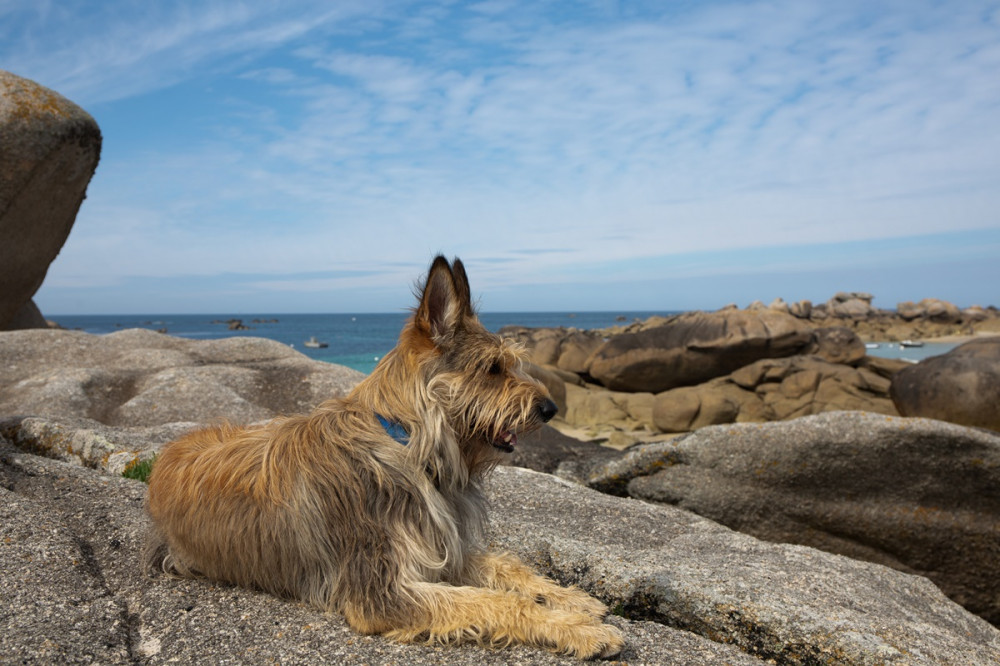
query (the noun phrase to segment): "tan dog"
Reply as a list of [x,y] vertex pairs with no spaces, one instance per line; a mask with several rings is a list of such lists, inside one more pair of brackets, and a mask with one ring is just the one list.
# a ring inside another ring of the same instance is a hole
[[215,428],[198,431],[167,445],[155,463],[149,486],[148,507],[155,526],[149,549],[149,565],[180,576],[198,576],[253,587],[342,614],[361,633],[379,633],[403,642],[452,643],[471,641],[493,646],[526,643],[585,658],[616,655],[624,644],[617,628],[601,623],[607,607],[578,589],[561,587],[537,575],[512,555],[487,553],[482,546],[487,504],[481,480],[517,442],[517,434],[537,428],[557,410],[541,385],[523,373],[517,349],[480,325],[471,303],[469,286],[462,262],[437,257],[430,269],[415,313],[401,332],[398,345],[347,398],[326,401],[310,414],[279,418],[261,426]]

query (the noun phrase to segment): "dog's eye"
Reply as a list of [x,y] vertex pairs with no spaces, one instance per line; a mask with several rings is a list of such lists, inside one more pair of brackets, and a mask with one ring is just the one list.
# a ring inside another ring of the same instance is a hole
[[500,375],[503,371],[502,366],[499,361],[495,361],[488,367],[488,374],[492,376],[496,376]]

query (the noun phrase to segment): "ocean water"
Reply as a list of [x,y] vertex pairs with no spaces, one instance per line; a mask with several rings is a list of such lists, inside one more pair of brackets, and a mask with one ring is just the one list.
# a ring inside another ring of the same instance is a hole
[[[237,336],[251,336],[267,338],[289,345],[313,359],[347,366],[369,374],[380,358],[395,346],[399,333],[409,314],[409,312],[378,314],[276,314],[232,315],[56,315],[48,317],[68,329],[78,329],[94,334],[105,334],[128,328],[165,329],[169,335],[194,339],[214,339]],[[531,327],[574,327],[582,329],[603,328],[672,312],[644,312],[480,313],[480,321],[494,333],[505,325],[519,325]],[[250,330],[230,331],[225,321],[239,318]],[[309,348],[302,344],[312,337],[328,344],[326,348]]]
[[[168,334],[191,339],[213,339],[237,336],[253,336],[272,339],[292,347],[313,359],[347,366],[369,374],[381,357],[394,347],[408,312],[378,314],[142,315],[71,315],[49,317],[65,328],[82,330],[94,334],[105,334],[128,328],[165,329]],[[484,325],[494,332],[507,325],[518,325],[530,327],[573,327],[581,329],[605,328],[659,315],[664,316],[677,313],[666,311],[625,312],[559,312],[481,313],[480,318]],[[956,345],[944,343],[926,343],[923,347],[903,348],[897,343],[881,343],[878,348],[867,351],[871,355],[915,361],[947,352]],[[250,330],[232,332],[224,321],[240,318]],[[317,349],[306,347],[302,344],[311,337],[327,343],[329,347]]]

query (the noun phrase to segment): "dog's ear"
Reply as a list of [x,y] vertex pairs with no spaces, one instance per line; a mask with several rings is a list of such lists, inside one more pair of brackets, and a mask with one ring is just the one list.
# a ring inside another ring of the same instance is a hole
[[460,261],[456,259],[453,266],[449,266],[448,261],[442,256],[437,256],[433,262],[429,271],[420,296],[420,303],[415,314],[415,324],[438,344],[450,340],[461,323],[463,318],[471,312],[471,298],[467,277]]
[[475,315],[471,300],[471,290],[466,272],[463,263],[456,257],[452,264],[452,274],[458,299],[463,316],[471,317]]

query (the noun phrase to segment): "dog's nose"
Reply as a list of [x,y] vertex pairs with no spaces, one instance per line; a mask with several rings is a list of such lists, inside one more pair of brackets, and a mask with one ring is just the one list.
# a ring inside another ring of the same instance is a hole
[[538,411],[543,421],[547,422],[553,418],[559,410],[557,406],[551,399],[546,399],[539,404]]

